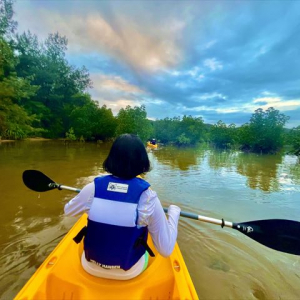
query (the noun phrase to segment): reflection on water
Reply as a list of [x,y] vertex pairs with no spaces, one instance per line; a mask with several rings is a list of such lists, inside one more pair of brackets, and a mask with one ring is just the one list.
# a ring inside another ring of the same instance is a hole
[[237,151],[224,151],[201,148],[187,148],[165,147],[159,150],[155,150],[151,151],[157,160],[157,161],[174,169],[179,169],[183,171],[188,171],[200,166],[203,162],[205,157],[207,157],[209,167],[213,170],[219,170],[224,169],[228,172],[235,172],[247,178],[247,185],[252,189],[259,189],[266,192],[276,192],[281,190],[280,184],[291,182],[294,184],[299,184],[300,180],[300,169],[296,157],[292,157],[290,164],[286,158],[285,165],[287,173],[281,171],[279,172],[279,167],[282,166],[284,156],[282,154],[270,155],[260,155],[249,153],[245,153]]
[[267,155],[247,154],[240,152],[220,151],[214,150],[216,151],[211,151],[209,158],[209,164],[211,168],[215,169],[222,168],[233,169],[240,174],[247,177],[247,184],[250,188],[255,189],[260,189],[267,192],[279,190],[279,185],[278,178],[277,174],[278,168],[282,161],[282,155],[279,154],[275,155]]
[[[164,206],[176,203],[183,210],[230,221],[239,222],[260,219],[291,219],[300,221],[300,166],[295,156],[281,155],[257,155],[226,151],[222,152],[204,148],[189,148],[161,147],[157,150],[148,152],[153,170],[145,176],[159,196]],[[20,142],[5,144],[0,142],[0,167],[1,221],[3,225],[0,234],[0,299],[12,299],[77,219],[63,216],[63,205],[75,194],[65,191],[53,191],[39,194],[29,190],[23,185],[21,177],[25,169],[38,169],[59,183],[80,188],[103,172],[102,163],[109,151],[110,144],[77,144],[66,146],[60,142],[49,141],[45,142]],[[269,249],[233,230],[182,218],[179,224],[178,242],[199,295],[200,299],[298,299],[300,294],[299,280],[300,276],[300,258]]]
[[242,175],[247,176],[248,180],[248,184],[250,188],[254,189],[258,188],[264,191],[279,191],[279,184],[277,176],[278,167],[282,161],[282,155],[269,155],[265,156],[261,155],[256,155],[252,154],[250,160],[249,157],[251,156],[244,154],[239,154],[236,165],[238,174],[239,173]]
[[167,147],[163,147],[158,150],[150,150],[157,159],[161,163],[169,165],[172,168],[177,168],[183,171],[187,171],[192,167],[200,164],[204,156],[204,150],[200,148],[179,148],[172,146]]
[[235,167],[236,165],[237,159],[240,153],[238,152],[225,151],[215,150],[210,150],[209,153],[209,164],[210,168],[215,169],[225,168],[230,169]]
[[287,173],[283,173],[283,178],[288,179],[290,179],[289,183],[292,184],[296,185],[300,185],[300,163],[298,164],[291,164],[289,167],[288,165],[288,169]]

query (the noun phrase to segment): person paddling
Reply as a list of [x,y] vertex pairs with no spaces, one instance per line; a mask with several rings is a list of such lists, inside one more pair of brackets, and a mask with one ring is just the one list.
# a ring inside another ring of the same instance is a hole
[[147,267],[149,255],[154,254],[147,244],[147,237],[149,231],[155,247],[161,256],[168,257],[173,252],[177,237],[177,231],[180,208],[174,205],[169,205],[167,219],[157,194],[150,187],[148,182],[136,176],[150,171],[150,164],[147,152],[141,140],[136,135],[128,134],[123,134],[116,139],[111,148],[108,156],[103,164],[103,169],[112,175],[96,177],[94,181],[85,186],[78,195],[66,204],[64,210],[66,215],[75,216],[87,211],[88,217],[88,224],[73,240],[79,242],[84,235],[84,249],[81,259],[82,266],[86,272],[98,277],[121,280],[127,280],[135,277],[142,273]]
[[150,142],[152,145],[156,145],[156,139],[153,138]]

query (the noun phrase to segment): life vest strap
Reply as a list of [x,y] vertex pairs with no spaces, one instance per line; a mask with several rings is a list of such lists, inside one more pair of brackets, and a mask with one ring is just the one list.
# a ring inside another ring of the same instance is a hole
[[87,226],[84,226],[73,239],[77,245],[78,244],[79,244],[85,235],[86,235],[87,231]]
[[151,257],[155,257],[155,254],[154,253],[148,244],[147,241],[146,241],[141,237],[142,238],[138,238],[138,240],[136,242],[137,245],[140,244],[144,247]]

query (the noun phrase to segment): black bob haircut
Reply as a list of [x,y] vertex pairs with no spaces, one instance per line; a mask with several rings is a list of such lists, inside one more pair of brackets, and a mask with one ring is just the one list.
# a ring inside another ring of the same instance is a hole
[[122,134],[115,140],[111,148],[108,156],[103,163],[104,170],[113,175],[122,178],[126,179],[130,179],[135,177],[150,170],[150,164],[147,152],[144,145],[138,136],[131,134]]

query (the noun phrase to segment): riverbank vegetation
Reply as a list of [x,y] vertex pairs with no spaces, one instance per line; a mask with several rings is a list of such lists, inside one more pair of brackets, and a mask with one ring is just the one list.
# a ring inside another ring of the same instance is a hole
[[58,33],[49,34],[45,41],[39,41],[37,36],[28,31],[21,34],[16,33],[17,24],[13,19],[13,0],[0,0],[0,138],[5,139],[23,139],[27,137],[62,138],[69,140],[109,140],[122,133],[132,133],[137,134],[145,141],[150,138],[155,137],[160,143],[172,143],[180,146],[194,145],[200,142],[207,142],[218,148],[237,148],[247,151],[262,153],[273,153],[281,149],[284,144],[290,144],[292,153],[300,156],[300,126],[291,130],[285,130],[284,127],[289,118],[272,107],[266,110],[259,109],[254,112],[249,122],[239,127],[234,124],[225,125],[221,120],[214,125],[204,124],[203,119],[199,117],[188,116],[168,118],[153,121],[148,119],[145,105],[122,108],[116,116],[104,104],[101,108],[98,102],[93,100],[86,90],[92,86],[88,71],[85,67],[79,68],[73,66],[67,61],[66,54],[68,42],[66,37],[62,36]]

